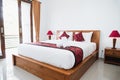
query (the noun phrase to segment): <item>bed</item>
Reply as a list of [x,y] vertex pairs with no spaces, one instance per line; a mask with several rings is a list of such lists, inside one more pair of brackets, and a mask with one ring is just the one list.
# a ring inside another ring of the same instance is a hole
[[[79,80],[80,78],[87,70],[98,58],[99,46],[100,35],[100,31],[98,30],[58,30],[57,33],[57,35],[61,34],[59,33],[63,31],[68,32],[72,32],[74,34],[76,32],[93,32],[93,33],[92,37],[91,42],[95,42],[96,44],[96,50],[92,52],[92,54],[87,57],[79,64],[73,68],[69,69],[64,69],[53,66],[39,61],[32,58],[26,57],[21,55],[17,55],[13,54],[13,64],[20,67],[33,74],[43,79],[44,80]],[[57,37],[58,39],[58,36]]]

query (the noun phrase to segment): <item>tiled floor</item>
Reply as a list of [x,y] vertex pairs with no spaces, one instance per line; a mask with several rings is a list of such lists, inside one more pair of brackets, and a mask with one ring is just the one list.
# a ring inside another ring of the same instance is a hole
[[[33,75],[18,67],[12,65],[12,58],[11,54],[13,53],[17,53],[17,49],[8,49],[7,52],[7,58],[5,59],[0,60],[0,80],[43,80]],[[82,77],[80,80],[120,80],[120,66],[113,65],[109,64],[104,64],[104,63],[102,59],[100,59],[96,61],[89,69]]]

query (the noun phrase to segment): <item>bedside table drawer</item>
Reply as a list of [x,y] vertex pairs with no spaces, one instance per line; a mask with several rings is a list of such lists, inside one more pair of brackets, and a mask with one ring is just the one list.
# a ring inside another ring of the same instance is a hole
[[120,51],[112,50],[106,50],[105,53],[108,57],[109,56],[120,58]]
[[105,48],[104,61],[106,63],[114,64],[119,65],[120,65],[120,48],[112,49],[114,48]]

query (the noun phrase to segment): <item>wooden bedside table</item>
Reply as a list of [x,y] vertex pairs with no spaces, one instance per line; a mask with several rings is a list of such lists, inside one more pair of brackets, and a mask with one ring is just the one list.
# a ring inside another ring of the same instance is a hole
[[116,64],[116,65],[120,65],[120,48],[113,49],[111,48],[105,48],[105,52],[104,57],[105,58],[104,61],[105,63]]

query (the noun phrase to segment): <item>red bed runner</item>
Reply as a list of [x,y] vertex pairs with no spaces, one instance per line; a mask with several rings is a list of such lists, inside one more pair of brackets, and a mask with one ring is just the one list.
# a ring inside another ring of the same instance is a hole
[[81,62],[83,58],[83,50],[81,48],[74,46],[70,46],[64,47],[66,48],[60,47],[60,48],[56,46],[56,44],[49,43],[43,42],[33,42],[35,43],[31,43],[29,44],[40,46],[48,47],[55,48],[68,50],[72,52],[74,54],[75,58],[75,62],[74,66],[75,66]]

